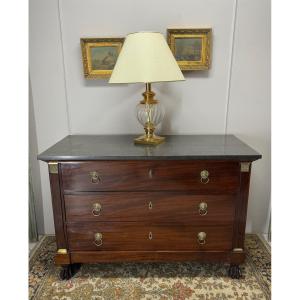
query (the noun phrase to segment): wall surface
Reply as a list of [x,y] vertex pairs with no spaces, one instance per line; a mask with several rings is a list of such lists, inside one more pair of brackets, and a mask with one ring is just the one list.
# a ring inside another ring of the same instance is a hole
[[247,231],[258,232],[266,232],[269,223],[270,211],[271,169],[271,88],[271,78],[270,74],[271,66],[271,59],[270,55],[271,49],[271,27],[270,2],[265,0],[238,0],[233,56],[230,86],[230,95],[228,105],[227,132],[235,134],[258,151],[263,155],[263,159],[256,161],[253,165],[248,208]]
[[[113,37],[124,36],[131,32],[147,30],[159,31],[165,34],[167,27],[211,27],[213,31],[212,66],[209,71],[185,73],[186,82],[156,84],[152,87],[166,108],[167,114],[160,132],[167,134],[217,134],[234,133],[263,154],[263,159],[253,164],[251,189],[247,229],[254,232],[266,232],[266,228],[270,197],[270,63],[270,0],[188,0],[183,2],[179,0],[152,1],[136,0],[102,2],[97,0],[55,0],[49,1],[30,0],[30,70],[38,145],[38,153],[68,134],[107,134],[140,133],[141,129],[135,117],[134,109],[144,89],[144,85],[109,85],[106,80],[85,80],[83,74],[80,45],[79,41],[81,37]],[[53,225],[48,177],[46,163],[40,163],[45,222],[45,231],[53,234]]]
[[36,154],[38,151],[37,139],[36,130],[36,125],[33,107],[33,101],[31,84],[29,79],[29,116],[30,114],[29,123],[29,163],[31,174],[32,183],[32,187],[34,192],[34,197],[36,216],[37,225],[38,233],[44,233],[44,224],[43,203],[43,199],[41,189],[41,183],[40,168],[39,163],[36,158]]
[[[58,10],[58,2],[55,0],[48,1],[31,0],[29,3],[30,16],[29,29],[30,34],[29,39],[30,46],[29,51],[29,64],[32,92],[36,129],[38,147],[37,151],[40,152],[46,149],[69,133],[68,118],[66,98],[65,79],[62,46],[60,32],[60,26]],[[54,228],[48,171],[47,164],[40,162],[41,185],[43,201],[43,205],[44,225],[46,233],[54,233]]]

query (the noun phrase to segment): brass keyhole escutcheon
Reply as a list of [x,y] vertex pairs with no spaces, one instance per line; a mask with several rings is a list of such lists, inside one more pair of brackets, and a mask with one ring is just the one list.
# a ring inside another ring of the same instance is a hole
[[89,173],[91,182],[94,184],[96,184],[100,182],[100,176],[98,172],[97,171],[93,171]]
[[94,244],[98,247],[99,247],[103,244],[102,237],[102,233],[98,233],[100,232],[96,233],[95,232],[94,239]]
[[197,236],[198,237],[198,241],[200,245],[204,245],[206,242],[206,233],[204,232],[199,232]]
[[208,206],[206,202],[202,202],[200,203],[199,204],[199,213],[201,216],[205,216],[207,214],[207,210]]
[[94,203],[93,206],[92,214],[95,216],[99,216],[101,212],[102,207],[100,203]]
[[206,170],[202,170],[200,173],[200,179],[201,183],[206,184],[209,182],[209,172]]
[[148,205],[150,211],[151,209],[152,211],[153,206],[152,202],[150,201]]
[[151,180],[153,177],[153,173],[152,169],[149,169],[148,174],[148,176]]

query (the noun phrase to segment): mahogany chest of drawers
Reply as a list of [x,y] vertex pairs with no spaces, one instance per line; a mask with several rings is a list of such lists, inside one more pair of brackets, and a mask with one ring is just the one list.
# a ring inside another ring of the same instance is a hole
[[38,156],[39,159],[48,162],[57,247],[56,263],[63,266],[61,278],[70,278],[76,271],[80,263],[139,261],[200,261],[211,262],[218,261],[230,264],[229,275],[234,278],[241,277],[239,266],[245,259],[244,241],[251,163],[262,156],[232,135],[176,136],[168,136],[165,143],[154,147],[132,144],[132,136],[103,136],[80,135],[68,136]]

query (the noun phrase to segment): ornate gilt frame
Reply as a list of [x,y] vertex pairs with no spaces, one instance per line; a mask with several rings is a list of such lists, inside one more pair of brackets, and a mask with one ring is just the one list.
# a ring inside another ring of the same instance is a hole
[[182,61],[177,61],[179,66],[182,71],[203,70],[209,69],[211,64],[211,42],[212,28],[167,28],[167,39],[170,49],[175,57],[175,38],[202,38],[201,59],[198,61],[190,61],[186,60]]
[[84,77],[88,79],[90,79],[109,78],[112,72],[112,70],[93,70],[92,67],[91,61],[90,48],[94,46],[114,46],[118,47],[118,53],[120,53],[122,47],[124,42],[125,38],[81,38],[80,41],[81,46],[83,63]]

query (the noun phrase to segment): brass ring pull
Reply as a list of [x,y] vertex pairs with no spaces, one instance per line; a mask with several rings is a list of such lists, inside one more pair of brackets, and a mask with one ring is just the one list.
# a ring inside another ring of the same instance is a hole
[[93,216],[99,216],[101,212],[101,210],[102,208],[100,203],[95,203],[93,204],[93,208],[92,212]]
[[207,208],[208,206],[206,202],[202,202],[200,203],[199,204],[199,213],[201,216],[205,216],[207,213]]
[[209,182],[209,172],[206,170],[202,170],[200,173],[200,179],[201,183],[206,184]]
[[152,232],[149,232],[148,238],[150,239],[148,240],[152,240],[153,237]]
[[94,244],[98,247],[102,246],[103,242],[102,241],[102,233],[95,233],[94,237],[95,241],[94,239]]
[[98,172],[96,171],[91,172],[89,173],[91,181],[93,184],[98,184],[96,183],[100,182],[100,176]]
[[151,209],[152,211],[153,206],[152,202],[150,201],[148,205],[150,211]]
[[206,233],[204,232],[199,232],[197,236],[198,236],[198,241],[200,245],[204,245],[206,242]]

